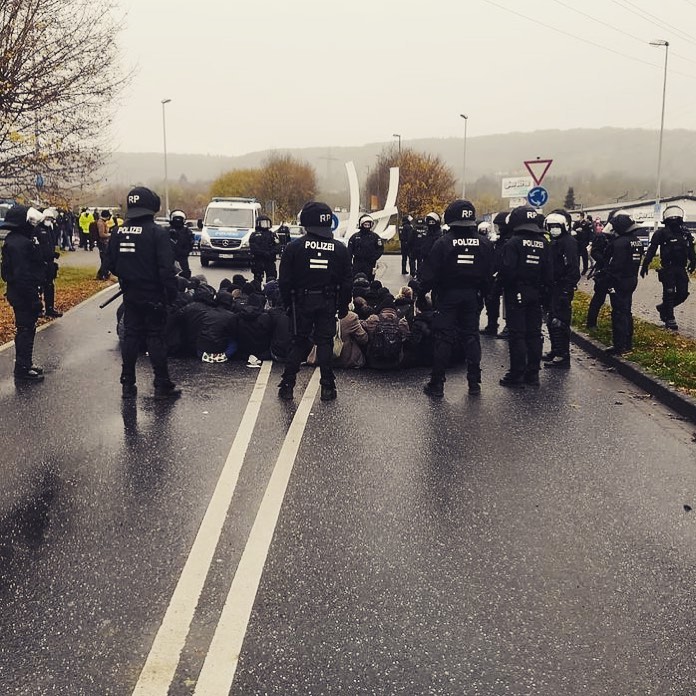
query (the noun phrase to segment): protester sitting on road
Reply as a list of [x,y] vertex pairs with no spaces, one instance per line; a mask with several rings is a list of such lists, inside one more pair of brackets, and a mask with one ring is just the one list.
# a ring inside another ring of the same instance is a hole
[[[334,358],[333,365],[338,368],[351,369],[358,369],[363,367],[366,362],[364,351],[368,343],[368,335],[363,325],[354,311],[349,311],[345,317],[340,320],[340,336],[342,343],[340,355]],[[316,346],[314,346],[307,360],[308,364],[316,365]]]
[[367,366],[376,369],[394,369],[400,366],[403,358],[403,345],[410,333],[410,329],[405,319],[399,319],[392,297],[391,302],[387,302],[377,314],[371,316],[362,323],[368,335],[368,343],[366,352]]

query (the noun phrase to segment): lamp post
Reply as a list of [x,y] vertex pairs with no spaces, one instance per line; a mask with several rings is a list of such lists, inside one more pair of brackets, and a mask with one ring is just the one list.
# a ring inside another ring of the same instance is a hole
[[466,196],[466,166],[467,144],[467,136],[468,116],[464,114],[460,114],[460,117],[464,119],[465,124],[464,129],[464,144],[463,159],[462,190],[462,197],[465,198]]
[[669,42],[665,40],[650,41],[650,45],[665,48],[664,75],[663,81],[661,121],[659,140],[656,185],[656,194],[654,220],[654,229],[657,230],[660,215],[661,181],[661,169],[663,141],[666,95],[667,71]]
[[392,136],[398,139],[398,148],[399,158],[401,155],[401,135],[396,133]]
[[168,218],[170,213],[169,206],[168,176],[167,153],[166,124],[165,113],[165,105],[171,102],[171,99],[161,99],[162,109],[163,137],[164,153],[164,174],[165,196],[165,213]]

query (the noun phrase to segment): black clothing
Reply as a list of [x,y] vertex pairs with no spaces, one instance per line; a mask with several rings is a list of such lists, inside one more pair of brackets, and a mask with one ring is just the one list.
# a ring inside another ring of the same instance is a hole
[[38,240],[30,235],[30,230],[26,227],[24,231],[10,230],[2,247],[0,269],[2,278],[7,282],[7,300],[12,307],[15,315],[16,334],[15,341],[15,374],[19,376],[32,368],[33,347],[37,320],[42,307],[39,295],[39,286],[45,282],[46,272]]
[[606,270],[607,261],[606,254],[611,238],[608,234],[600,233],[595,236],[592,242],[591,257],[595,261],[594,272],[594,293],[589,305],[586,323],[588,328],[596,327],[598,318],[599,312],[605,301],[608,294],[609,287],[608,276]]
[[347,313],[351,295],[352,279],[349,252],[341,242],[334,241],[330,229],[320,233],[318,227],[292,242],[284,250],[280,265],[279,286],[284,305],[292,311],[293,341],[282,380],[283,385],[294,386],[297,372],[309,353],[312,345],[311,335],[317,347],[317,359],[321,372],[321,385],[333,387],[335,379],[331,366],[333,339],[336,329],[336,313],[343,317]]
[[696,254],[692,234],[680,224],[675,225],[669,224],[654,233],[642,264],[643,272],[646,272],[658,249],[660,250],[660,260],[662,268],[658,272],[658,277],[663,287],[663,295],[660,310],[661,318],[666,322],[674,322],[674,308],[684,302],[689,294],[689,279],[686,269],[687,264],[692,271],[696,266]]
[[552,259],[548,242],[541,232],[525,231],[514,234],[503,248],[499,275],[504,291],[506,318],[509,335],[510,369],[508,374],[511,380],[532,379],[539,373],[543,342],[541,330],[542,316],[542,303],[553,282],[553,272]]
[[182,269],[181,275],[187,279],[191,277],[191,272],[188,258],[194,247],[194,234],[192,229],[184,225],[170,225],[168,230],[171,242],[173,246],[175,260]]
[[414,231],[414,229],[409,220],[406,218],[399,229],[399,233],[402,275],[407,273],[407,259],[411,262],[409,264],[410,274],[415,277],[415,269],[410,252],[410,241]]
[[436,226],[428,226],[425,235],[419,239],[418,248],[418,263],[420,267],[428,257],[436,241],[442,237],[442,231],[440,225]]
[[434,343],[433,366],[431,382],[443,383],[445,379],[445,371],[451,359],[453,348],[461,343],[468,366],[468,379],[471,384],[480,382],[480,368],[481,352],[479,330],[479,319],[484,297],[488,292],[492,279],[494,259],[493,244],[473,227],[469,228],[456,226],[436,241],[420,269],[421,295],[433,290],[435,312],[432,324]]
[[162,390],[173,389],[173,385],[169,377],[164,336],[167,318],[166,306],[177,298],[177,286],[174,265],[174,254],[167,230],[155,224],[152,215],[127,219],[123,226],[110,236],[108,251],[110,270],[117,276],[124,294],[124,340],[122,344],[122,366],[121,384],[135,385],[135,367],[141,341],[145,340],[154,372],[154,386]]
[[44,278],[40,286],[41,291],[43,295],[46,313],[50,314],[54,311],[55,299],[55,287],[54,282],[58,272],[58,265],[55,260],[61,256],[56,250],[58,239],[55,229],[43,224],[39,224],[35,229],[35,235],[38,241],[44,266]]
[[256,228],[251,234],[249,240],[249,245],[251,256],[251,269],[254,279],[262,282],[265,274],[267,282],[272,279],[277,278],[276,263],[276,255],[279,245],[278,239],[274,232],[269,229],[264,228],[260,229]]
[[553,355],[570,359],[570,328],[572,316],[572,302],[576,286],[580,278],[580,273],[578,259],[578,242],[566,232],[557,237],[551,239],[550,248],[551,252],[553,275],[552,285],[550,289],[550,300],[547,325]]
[[352,273],[354,277],[358,273],[365,273],[369,279],[374,279],[376,262],[382,256],[384,249],[383,240],[374,232],[361,227],[356,233],[352,235],[348,241],[347,249],[352,265]]
[[644,250],[642,242],[633,231],[633,225],[626,232],[615,237],[608,246],[605,254],[607,279],[612,310],[612,324],[613,344],[616,351],[621,352],[629,352],[632,348],[633,328],[632,305],[632,296],[637,286],[638,274]]
[[574,228],[576,232],[576,236],[575,238],[578,246],[579,256],[582,261],[582,274],[587,273],[588,264],[589,260],[588,255],[588,247],[592,240],[593,234],[593,227],[591,222],[585,219],[576,222]]

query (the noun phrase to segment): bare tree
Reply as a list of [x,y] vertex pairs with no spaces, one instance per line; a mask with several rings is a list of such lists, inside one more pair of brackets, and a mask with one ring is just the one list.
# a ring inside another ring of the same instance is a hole
[[66,200],[70,192],[86,184],[99,168],[107,144],[106,135],[118,94],[127,79],[118,68],[116,38],[119,29],[108,0],[0,0],[0,188],[16,195],[37,197],[37,176],[41,175],[45,183],[44,198]]

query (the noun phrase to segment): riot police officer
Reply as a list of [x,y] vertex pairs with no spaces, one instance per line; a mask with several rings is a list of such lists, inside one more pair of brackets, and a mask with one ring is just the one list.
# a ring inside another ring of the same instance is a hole
[[686,268],[687,264],[689,273],[696,271],[696,254],[692,235],[684,226],[684,211],[678,206],[670,205],[664,210],[663,219],[665,227],[656,231],[653,235],[642,265],[640,273],[641,277],[646,277],[651,262],[659,247],[661,267],[658,271],[658,277],[663,287],[663,296],[662,303],[655,306],[667,328],[676,331],[678,326],[674,316],[674,308],[684,302],[689,294],[689,279]]
[[363,272],[372,281],[375,277],[375,268],[377,261],[383,254],[384,246],[381,237],[373,231],[374,219],[368,214],[364,214],[359,218],[358,231],[349,238],[347,248],[352,266],[353,276]]
[[609,219],[615,236],[610,243],[606,252],[606,266],[608,289],[611,306],[613,345],[606,350],[611,354],[621,354],[632,350],[633,329],[632,300],[633,293],[637,287],[638,275],[644,251],[642,242],[635,232],[637,227],[629,214],[620,210]]
[[541,330],[542,320],[542,303],[552,284],[552,261],[548,242],[539,224],[540,216],[532,206],[520,206],[511,212],[509,220],[512,236],[503,249],[499,274],[503,289],[509,338],[510,368],[500,381],[501,385],[508,387],[522,387],[526,384],[538,386],[543,343]]
[[2,278],[7,284],[7,300],[14,310],[16,328],[14,377],[19,380],[38,381],[43,380],[43,371],[40,367],[33,365],[33,349],[37,320],[42,307],[39,295],[39,287],[45,281],[45,266],[38,241],[34,235],[34,227],[28,220],[29,209],[22,205],[13,205],[7,211],[1,227],[9,232],[2,247],[0,269]]
[[612,225],[608,223],[601,232],[596,234],[593,238],[590,255],[595,263],[588,277],[592,277],[594,284],[593,296],[590,301],[586,321],[586,328],[591,329],[596,328],[600,309],[605,302],[609,290],[608,275],[606,269],[608,260],[606,256],[610,243],[614,236]]
[[180,275],[187,279],[191,278],[191,270],[189,264],[189,256],[194,247],[194,234],[191,228],[185,225],[186,215],[184,211],[180,210],[173,210],[170,216],[170,224],[169,231],[170,239],[173,245],[175,261],[179,264],[181,271]]
[[444,218],[450,230],[435,242],[421,269],[420,276],[420,296],[433,289],[435,312],[432,323],[434,343],[433,364],[430,380],[424,387],[424,393],[440,399],[444,393],[445,372],[455,347],[461,344],[467,363],[467,378],[469,393],[479,393],[481,389],[481,351],[479,331],[479,319],[484,297],[488,291],[492,278],[494,255],[493,245],[486,237],[477,231],[475,207],[468,200],[458,199],[451,203],[445,211]]
[[544,357],[545,367],[566,369],[570,368],[570,331],[572,315],[572,302],[576,286],[580,278],[578,242],[570,235],[568,216],[559,211],[554,211],[545,218],[545,227],[551,238],[550,246],[553,272],[553,280],[550,290],[547,325],[552,349]]
[[[401,271],[402,275],[407,274],[407,262],[409,259],[409,251],[411,239],[413,232],[413,227],[411,223],[412,217],[409,215],[405,215],[402,220],[402,223],[399,229],[399,234],[401,261]],[[409,266],[411,276],[415,276],[415,269],[411,263]]]
[[440,215],[435,212],[430,212],[425,216],[426,234],[420,241],[418,252],[419,252],[419,264],[422,264],[428,256],[436,241],[442,236],[441,221]]
[[290,242],[283,253],[280,264],[279,287],[284,304],[290,310],[293,329],[292,346],[279,387],[279,398],[289,400],[293,398],[293,391],[301,363],[305,360],[312,346],[312,338],[317,347],[317,360],[321,373],[321,400],[328,401],[336,398],[335,379],[331,364],[333,350],[333,339],[336,332],[336,314],[340,319],[347,315],[352,283],[351,266],[347,249],[341,242],[334,241],[332,231],[332,210],[326,203],[310,202],[305,205],[300,213],[300,222],[306,232],[303,236]]
[[136,187],[128,193],[126,221],[109,239],[109,269],[118,277],[124,299],[124,338],[122,344],[122,370],[120,379],[123,399],[136,398],[136,365],[141,343],[145,339],[154,374],[155,399],[176,399],[181,393],[170,380],[164,336],[168,305],[176,299],[177,289],[173,248],[167,230],[154,223],[154,215],[159,211],[161,204],[159,196],[148,188]]
[[[58,271],[58,265],[55,261],[61,256],[56,250],[58,243],[58,231],[55,223],[59,212],[54,208],[47,208],[40,217],[35,229],[35,235],[38,241],[44,263],[44,279],[41,285],[41,291],[43,295],[45,316],[55,318],[62,317],[63,313],[55,309],[55,281]],[[31,221],[32,212],[39,212],[34,209],[30,209],[29,217]]]
[[271,218],[261,214],[257,219],[255,230],[250,234],[249,243],[251,258],[251,270],[256,281],[263,283],[264,273],[267,281],[277,278],[276,263],[276,254],[279,247],[279,239],[271,229],[272,223]]
[[[498,322],[500,315],[500,307],[502,295],[502,286],[497,274],[502,261],[502,251],[511,234],[507,220],[510,213],[500,212],[493,218],[493,226],[496,239],[494,245],[494,271],[495,277],[485,298],[485,304],[487,319],[487,324],[481,333],[492,336],[498,336]],[[507,326],[499,336],[507,339]]]

